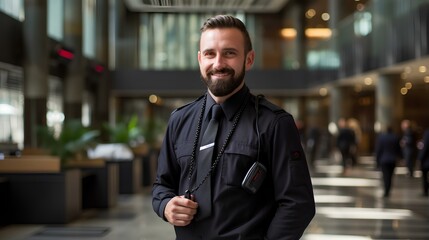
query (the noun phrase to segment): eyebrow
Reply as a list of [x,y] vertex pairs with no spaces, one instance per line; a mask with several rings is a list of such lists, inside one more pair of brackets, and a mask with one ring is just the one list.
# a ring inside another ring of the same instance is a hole
[[[239,50],[235,48],[225,48],[221,50],[222,52],[229,51],[239,52]],[[212,51],[216,51],[212,48],[207,48],[209,49],[202,50],[201,53],[211,52]]]

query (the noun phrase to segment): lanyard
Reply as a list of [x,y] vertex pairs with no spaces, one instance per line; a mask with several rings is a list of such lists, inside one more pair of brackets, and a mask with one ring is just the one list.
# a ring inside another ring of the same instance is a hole
[[248,92],[242,103],[239,111],[234,118],[233,125],[228,134],[210,169],[205,176],[201,182],[197,184],[191,189],[191,181],[195,166],[195,156],[199,138],[201,130],[202,122],[204,116],[204,112],[206,107],[207,93],[204,97],[199,118],[194,141],[193,148],[191,156],[189,171],[188,176],[188,187],[185,193],[185,198],[191,199],[191,194],[197,190],[201,187],[208,177],[210,177],[217,165],[231,137],[237,126],[239,120],[247,104],[249,94]]

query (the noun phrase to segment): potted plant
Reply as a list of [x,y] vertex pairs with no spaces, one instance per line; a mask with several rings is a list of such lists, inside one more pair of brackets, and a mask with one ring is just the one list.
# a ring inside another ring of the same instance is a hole
[[87,150],[97,144],[97,139],[100,134],[98,130],[94,130],[83,126],[79,120],[70,120],[65,122],[61,131],[58,135],[56,133],[53,128],[47,127],[42,127],[38,129],[42,141],[41,146],[49,150],[52,155],[58,156],[61,160],[61,166],[66,167],[68,161],[73,160],[79,161],[87,159]]

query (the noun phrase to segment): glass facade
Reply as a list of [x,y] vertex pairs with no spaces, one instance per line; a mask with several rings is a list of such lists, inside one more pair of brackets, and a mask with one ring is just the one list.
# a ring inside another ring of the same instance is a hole
[[[178,14],[170,13],[166,14],[154,13],[142,13],[140,17],[139,42],[139,60],[141,69],[152,69],[157,70],[176,69],[198,69],[197,53],[199,49],[199,44],[200,30],[201,24],[209,17],[213,14]],[[246,23],[246,17],[240,13],[235,15]],[[252,33],[252,24],[248,30]]]
[[0,134],[0,142],[13,142],[18,143],[20,147],[22,147],[24,137],[23,114],[24,98],[23,94],[22,73],[22,68],[3,63],[0,63]]
[[25,16],[24,11],[24,0],[0,0],[0,11],[1,11],[21,21],[23,21]]
[[48,27],[48,36],[56,40],[61,41],[63,40],[64,34],[64,0],[48,0],[48,17],[47,21]]
[[87,57],[93,59],[96,57],[95,48],[96,40],[95,42],[96,36],[95,37],[96,31],[96,0],[85,0],[82,2],[83,6],[83,54]]
[[427,22],[427,18],[424,12],[420,10],[423,4],[429,4],[428,0],[394,0],[390,1],[372,1],[339,23],[337,31],[338,33],[334,40],[338,45],[338,53],[341,57],[341,65],[340,70],[344,76],[349,76],[413,59],[421,57],[428,51],[426,39],[421,33],[426,31]]
[[63,111],[63,84],[60,78],[54,76],[50,76],[48,84],[49,88],[47,102],[47,126],[53,128],[57,135],[60,131],[65,117]]

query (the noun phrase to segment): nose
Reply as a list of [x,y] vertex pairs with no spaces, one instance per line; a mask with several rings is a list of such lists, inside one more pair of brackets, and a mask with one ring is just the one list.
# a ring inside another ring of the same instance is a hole
[[219,56],[218,54],[214,60],[212,68],[213,67],[215,69],[220,69],[224,67],[225,65],[225,60],[221,54],[219,54]]

